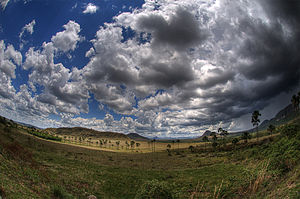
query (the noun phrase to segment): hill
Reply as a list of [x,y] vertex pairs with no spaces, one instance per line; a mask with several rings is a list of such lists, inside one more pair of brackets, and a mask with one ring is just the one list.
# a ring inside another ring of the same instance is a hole
[[263,130],[267,129],[269,125],[280,125],[292,120],[298,115],[297,113],[291,104],[290,104],[284,108],[277,113],[274,118],[273,118],[269,120],[264,120],[259,126],[259,130]]
[[119,139],[127,139],[129,140],[130,138],[124,134],[120,133],[112,132],[102,132],[91,129],[89,129],[81,127],[75,127],[71,128],[64,127],[60,128],[48,128],[44,130],[46,132],[50,134],[63,135],[67,136],[86,137],[100,138]]
[[172,150],[152,153],[119,153],[88,149],[58,142],[51,142],[28,134],[26,129],[20,128],[13,121],[0,119],[0,198],[89,198],[92,194],[99,198],[140,198],[137,193],[154,189],[163,192],[167,192],[175,198],[299,198],[300,192],[300,181],[299,177],[300,161],[300,147],[299,139],[300,133],[299,118],[294,124],[281,127],[279,134],[267,137],[258,141],[254,138],[247,143],[240,141],[236,144],[219,145],[215,150],[209,145],[203,145],[186,149],[178,149],[172,145]]
[[149,138],[147,138],[136,133],[131,133],[127,134],[127,138],[128,137],[131,139],[138,141],[149,141]]
[[[260,131],[267,130],[267,129],[269,126],[270,125],[278,126],[289,122],[297,118],[297,116],[298,118],[300,113],[295,111],[295,110],[291,104],[288,105],[277,113],[273,118],[269,120],[265,120],[258,126],[258,130]],[[238,136],[242,134],[246,131],[238,131],[240,132],[235,132],[228,134],[231,136]],[[251,133],[255,133],[256,132],[256,128],[251,128],[253,129],[245,130]]]
[[208,130],[207,129],[201,137],[207,136],[208,138],[210,136],[212,132]]

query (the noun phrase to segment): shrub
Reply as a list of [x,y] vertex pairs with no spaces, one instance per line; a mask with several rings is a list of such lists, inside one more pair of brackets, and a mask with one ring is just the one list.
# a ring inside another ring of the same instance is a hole
[[54,186],[53,189],[53,194],[54,198],[59,199],[70,199],[74,197],[70,194],[66,193],[64,189],[59,186]]
[[290,138],[292,138],[298,136],[299,136],[300,132],[299,134],[300,130],[300,126],[296,124],[288,124],[290,125],[285,125],[279,130],[281,130],[281,134]]
[[269,169],[279,172],[279,174],[282,174],[289,171],[293,169],[293,168],[300,160],[300,141],[296,139],[290,139],[286,137],[285,137],[273,145],[267,150],[266,151],[266,155],[270,158],[270,162]]
[[173,199],[172,194],[169,189],[166,183],[162,182],[160,182],[157,180],[151,180],[153,181],[148,181],[143,184],[137,192],[135,199]]
[[57,141],[62,141],[62,138],[58,137],[59,136],[54,136],[46,133],[34,131],[29,131],[27,132],[35,136],[45,139]]
[[0,199],[3,198],[5,198],[5,194],[4,189],[1,185],[0,188]]

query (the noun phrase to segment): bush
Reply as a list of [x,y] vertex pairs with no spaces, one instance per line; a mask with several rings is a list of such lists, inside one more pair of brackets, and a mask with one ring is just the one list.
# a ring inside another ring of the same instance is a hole
[[300,160],[300,141],[296,139],[292,139],[285,137],[278,142],[273,145],[267,150],[266,151],[266,155],[270,158],[270,162],[269,169],[279,172],[279,174],[282,174],[289,171],[293,169],[293,168]]
[[59,199],[68,199],[75,198],[70,194],[66,193],[64,189],[59,186],[54,186],[53,189],[53,194],[54,198]]
[[5,198],[5,193],[3,187],[0,186],[0,199],[3,198]]
[[153,181],[148,181],[143,184],[137,192],[135,199],[171,199],[173,198],[171,193],[166,183],[162,182],[160,182],[157,180],[151,180]]
[[61,138],[57,136],[55,136],[41,132],[33,131],[29,131],[27,132],[35,136],[45,139],[57,141],[62,141],[62,138]]
[[296,124],[290,124],[288,125],[284,125],[283,128],[282,126],[280,130],[282,135],[286,136],[290,138],[296,137],[299,136],[300,132],[300,126]]

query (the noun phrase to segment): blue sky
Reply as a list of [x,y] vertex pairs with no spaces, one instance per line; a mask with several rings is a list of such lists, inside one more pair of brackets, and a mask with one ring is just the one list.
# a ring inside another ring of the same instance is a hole
[[0,90],[0,114],[9,118],[41,127],[80,126],[96,129],[102,131],[115,131],[125,133],[135,132],[147,136],[170,137],[179,137],[199,136],[207,129],[214,130],[220,127],[233,131],[251,128],[250,117],[253,110],[261,110],[262,120],[271,118],[278,111],[289,103],[291,95],[299,90],[299,60],[298,55],[300,47],[296,44],[299,38],[299,18],[297,1],[287,1],[279,0],[275,3],[243,0],[234,2],[226,0],[211,0],[207,1],[195,0],[178,1],[174,0],[154,1],[155,0],[135,1],[114,0],[106,1],[42,0],[18,1],[1,0],[0,21],[0,79],[2,86]]

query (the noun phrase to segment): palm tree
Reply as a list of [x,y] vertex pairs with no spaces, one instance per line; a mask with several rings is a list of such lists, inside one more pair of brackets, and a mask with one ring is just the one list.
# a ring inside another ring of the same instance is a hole
[[126,146],[126,149],[128,149],[129,145],[128,141],[125,142]]
[[221,134],[224,130],[221,128],[219,128],[218,130],[218,134],[219,132]]
[[171,149],[171,145],[169,144],[168,143],[167,148]]
[[212,140],[213,138],[213,142],[216,142],[217,140],[217,136],[218,135],[214,134]]
[[178,149],[179,151],[179,146],[180,140],[178,138],[176,141],[178,144]]
[[272,133],[273,135],[274,130],[275,132],[276,127],[275,126],[271,124],[272,125],[269,125],[268,129],[267,129],[271,135]]
[[188,149],[192,152],[190,153],[194,153],[195,151],[195,147],[191,145],[190,145]]
[[202,139],[203,142],[205,142],[204,144],[204,148],[206,151],[206,142],[209,142],[209,140],[207,136],[204,136]]
[[208,142],[209,140],[207,136],[204,136],[202,139],[203,142]]
[[119,149],[120,141],[116,141],[117,149],[118,151]]
[[136,141],[131,140],[130,143],[130,144],[132,151],[135,143],[135,142]]
[[257,140],[258,142],[258,126],[260,122],[259,116],[261,116],[261,115],[258,110],[255,110],[252,114],[251,123],[254,125],[252,126],[256,126],[256,130],[257,134],[256,132]]
[[140,144],[141,143],[136,143],[136,147],[139,148]]
[[232,141],[232,145],[233,143],[235,150],[236,148],[236,146],[239,141],[239,139],[238,138],[234,138]]
[[297,111],[299,110],[300,97],[299,93],[300,95],[300,91],[298,94],[298,97],[297,95],[293,95],[291,101],[293,106],[296,112]]
[[155,145],[156,139],[152,139],[154,140],[151,140],[152,146],[152,152],[155,152]]
[[244,132],[241,138],[245,140],[245,143],[247,143],[249,138],[250,140],[251,138],[251,134],[250,136],[249,132],[245,131],[247,132]]
[[171,150],[170,152],[171,146],[169,143],[167,146],[167,151],[169,156],[171,156]]

